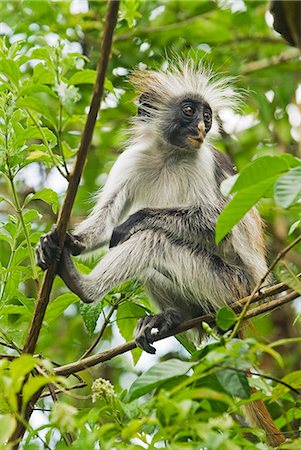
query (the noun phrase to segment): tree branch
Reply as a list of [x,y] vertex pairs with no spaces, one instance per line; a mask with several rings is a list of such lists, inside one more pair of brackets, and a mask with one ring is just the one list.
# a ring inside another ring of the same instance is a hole
[[[119,0],[111,0],[108,5],[107,13],[103,35],[100,57],[97,69],[97,74],[89,110],[78,152],[70,177],[65,199],[59,214],[57,225],[57,229],[61,248],[63,247],[66,231],[72,208],[91,141],[103,93],[105,77],[112,45],[113,32],[116,25],[119,6]],[[49,302],[49,298],[54,278],[56,274],[57,264],[53,264],[45,273],[40,291],[37,300],[33,317],[24,347],[22,352],[33,354],[35,349],[47,307]],[[20,441],[25,431],[25,426],[23,422],[18,421],[15,429],[9,441],[14,444],[14,449],[17,449]],[[39,390],[34,396],[26,409],[25,420],[29,419],[35,403],[43,390]]]
[[240,73],[244,75],[252,72],[268,68],[271,66],[273,66],[289,61],[298,57],[299,56],[300,58],[300,50],[296,49],[291,49],[277,55],[275,55],[271,57],[256,61],[246,64],[241,68]]
[[[109,350],[102,352],[96,354],[80,360],[54,369],[55,374],[64,376],[72,374],[106,361],[107,361],[118,355],[120,355],[136,348],[136,344],[134,340],[126,343]],[[292,291],[282,297],[263,304],[247,312],[243,320],[245,320],[276,308],[291,301],[299,296],[299,293]],[[154,341],[161,340],[167,337],[175,335],[183,332],[200,325],[204,321],[210,323],[214,323],[215,319],[215,314],[209,314],[188,320],[179,325],[176,329],[162,337],[158,338],[154,337]],[[249,296],[243,299],[230,305],[234,311],[240,312],[244,304],[249,300]],[[265,294],[260,294],[252,299],[252,302],[258,301]],[[281,287],[277,284],[275,291]],[[273,289],[269,288],[269,292]]]

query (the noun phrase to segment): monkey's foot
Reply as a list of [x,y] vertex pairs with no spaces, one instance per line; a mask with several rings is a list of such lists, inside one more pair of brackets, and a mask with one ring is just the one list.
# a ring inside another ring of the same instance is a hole
[[181,316],[180,312],[174,309],[169,309],[157,315],[151,315],[143,317],[138,321],[134,334],[135,341],[138,346],[148,353],[155,354],[156,350],[151,344],[155,341],[165,336],[171,331],[178,325],[180,324],[183,319]]

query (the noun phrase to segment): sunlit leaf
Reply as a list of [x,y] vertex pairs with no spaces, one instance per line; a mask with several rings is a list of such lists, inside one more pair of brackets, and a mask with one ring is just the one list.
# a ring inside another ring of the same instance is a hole
[[275,184],[274,190],[275,200],[278,204],[284,208],[288,208],[296,203],[301,200],[301,167],[295,167],[288,172],[277,180]]
[[151,391],[167,380],[177,377],[181,375],[185,375],[191,368],[195,364],[174,359],[170,359],[170,360],[160,363],[154,365],[136,380],[135,380],[130,389],[128,395],[128,400],[131,401]]
[[45,188],[35,193],[31,198],[31,200],[36,199],[40,199],[51,205],[53,212],[56,214],[58,208],[59,200],[58,194],[56,192],[49,188]]

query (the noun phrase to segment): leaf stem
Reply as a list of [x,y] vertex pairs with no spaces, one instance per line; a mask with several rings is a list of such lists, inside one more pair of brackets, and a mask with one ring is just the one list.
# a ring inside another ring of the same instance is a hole
[[39,123],[31,112],[27,109],[25,110],[35,125],[38,129],[41,135],[43,143],[47,149],[49,156],[50,156],[53,163],[56,168],[63,177],[68,180],[68,174],[64,173],[61,169],[59,165],[57,165],[54,154],[47,140],[42,128]]
[[29,235],[24,219],[22,210],[16,190],[14,182],[14,178],[9,166],[8,165],[9,178],[11,189],[12,191],[15,204],[16,213],[18,214],[24,234],[28,249],[29,256],[33,277],[36,283],[37,283],[38,277],[36,265],[32,247],[31,244]]

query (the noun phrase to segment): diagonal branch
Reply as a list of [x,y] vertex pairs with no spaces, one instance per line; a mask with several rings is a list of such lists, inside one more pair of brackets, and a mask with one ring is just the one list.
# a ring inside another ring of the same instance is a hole
[[[109,350],[92,355],[72,363],[61,366],[54,369],[55,374],[66,376],[96,365],[109,360],[118,355],[120,355],[136,348],[136,344],[134,340],[126,343]],[[294,291],[292,291],[285,295],[270,301],[248,311],[244,317],[244,320],[251,318],[276,308],[297,298],[300,294]],[[210,323],[214,323],[215,318],[215,314],[209,314],[194,318],[181,323],[178,327],[171,332],[156,339],[154,335],[154,342],[183,332],[200,325],[204,321]],[[243,304],[250,300],[248,296],[246,298],[234,303],[231,305],[232,309],[238,312],[242,311]],[[252,299],[252,303],[259,300],[258,296]]]
[[[109,0],[103,35],[100,57],[97,69],[97,74],[89,110],[81,141],[75,162],[70,177],[65,199],[59,214],[57,225],[60,246],[63,247],[67,227],[83,169],[86,160],[92,137],[104,89],[105,77],[111,50],[113,34],[117,21],[119,5],[119,0]],[[48,303],[53,281],[56,274],[57,264],[53,264],[45,273],[40,291],[37,300],[34,313],[25,344],[23,349],[23,353],[34,353]],[[9,441],[13,446],[12,448],[17,449],[26,429],[26,423],[30,417],[35,403],[38,399],[43,389],[41,389],[33,396],[26,409],[24,419],[18,421]],[[22,407],[22,402],[20,397],[20,410]]]
[[[95,83],[89,111],[78,152],[70,177],[68,186],[64,202],[60,211],[57,223],[57,230],[61,249],[63,245],[68,224],[81,176],[91,141],[104,88],[105,76],[108,64],[112,41],[113,32],[116,24],[119,5],[119,1],[114,1],[110,0],[103,37],[102,48],[97,70],[97,75]],[[54,263],[45,273],[42,284],[36,304],[35,310],[26,342],[22,353],[33,353],[35,349],[37,341],[49,300],[49,297],[57,267]]]

